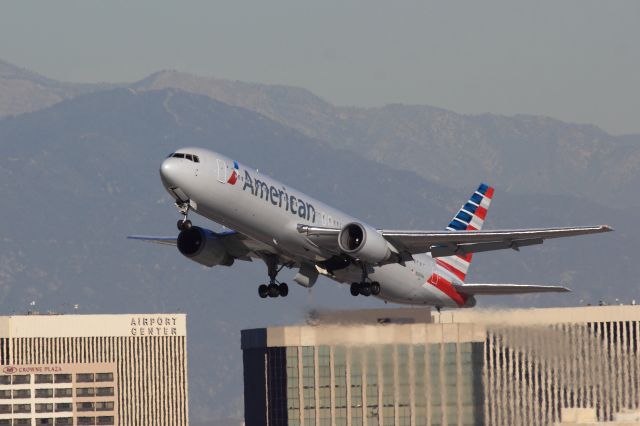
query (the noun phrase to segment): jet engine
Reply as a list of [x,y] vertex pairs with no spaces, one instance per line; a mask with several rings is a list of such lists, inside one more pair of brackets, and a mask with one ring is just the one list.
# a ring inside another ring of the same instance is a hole
[[227,253],[225,246],[214,231],[201,228],[193,225],[191,228],[181,231],[178,236],[177,241],[177,246],[180,253],[191,260],[206,266],[210,267],[218,265],[231,266],[235,259]]
[[355,222],[351,222],[343,227],[338,236],[338,243],[341,250],[345,253],[352,257],[357,258],[371,264],[378,264],[389,260],[393,255],[388,242],[385,238],[372,227]]

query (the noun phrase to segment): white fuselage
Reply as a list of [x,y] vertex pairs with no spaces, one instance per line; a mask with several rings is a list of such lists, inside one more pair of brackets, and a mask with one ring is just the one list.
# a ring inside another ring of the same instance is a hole
[[[350,222],[362,222],[305,194],[217,153],[199,148],[187,148],[179,151],[193,153],[199,157],[199,163],[179,158],[168,158],[162,163],[161,172],[163,183],[173,197],[190,201],[192,210],[209,219],[272,247],[284,258],[313,263],[325,261],[329,256],[297,230],[299,224],[339,228]],[[413,255],[414,260],[399,264],[390,264],[374,267],[368,278],[381,284],[381,291],[378,297],[384,300],[407,304],[422,304],[443,307],[460,307],[459,303],[427,281],[437,267],[432,257],[426,254]],[[353,265],[336,271],[330,277],[341,283],[349,283],[361,280],[362,269]]]

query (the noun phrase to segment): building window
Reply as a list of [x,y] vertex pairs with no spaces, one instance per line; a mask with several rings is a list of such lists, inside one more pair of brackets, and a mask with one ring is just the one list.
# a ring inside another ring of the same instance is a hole
[[12,413],[12,408],[10,404],[1,404],[0,407],[0,414]]
[[76,375],[76,382],[81,383],[95,382],[94,381],[94,374],[92,373],[82,373]]
[[36,389],[35,394],[36,398],[49,398],[53,397],[54,392],[53,389]]
[[13,421],[13,425],[16,426],[16,425],[21,426],[31,426],[31,419],[29,418],[23,418],[19,419],[14,419]]
[[78,417],[77,420],[77,425],[95,425],[95,417]]
[[55,397],[72,397],[72,389],[70,388],[56,388],[55,391]]
[[40,413],[53,412],[53,404],[49,403],[39,403],[35,404],[35,409],[36,413]]
[[11,376],[7,375],[1,375],[0,378],[0,384],[2,385],[11,384]]
[[53,375],[51,374],[36,374],[35,377],[35,382],[36,384],[43,383],[53,383]]
[[97,373],[95,377],[95,381],[98,382],[112,382],[113,380],[113,373]]
[[13,413],[31,413],[31,405],[29,404],[14,404],[13,409]]
[[77,411],[82,412],[90,411],[94,411],[95,407],[93,402],[78,402],[76,406]]
[[68,412],[72,411],[72,404],[70,403],[56,403],[55,406],[55,411],[58,412]]
[[97,425],[114,425],[114,417],[112,416],[101,416],[97,417]]
[[31,376],[29,375],[16,375],[12,376],[12,383],[15,384],[30,384],[31,382]]
[[9,419],[0,419],[0,426],[11,426],[11,420]]
[[354,426],[361,426],[363,423],[362,412],[363,414],[362,383],[362,356],[363,358],[362,350],[357,348],[352,348],[350,355],[350,368],[351,404],[351,424]]
[[300,410],[299,387],[298,356],[298,347],[287,347],[286,350],[287,399],[288,419],[288,425],[297,426],[300,424]]
[[55,419],[55,426],[68,426],[73,425],[73,418],[71,417],[60,417]]
[[11,397],[11,391],[9,390],[0,390],[0,399],[10,399]]
[[99,387],[97,388],[96,389],[96,396],[113,396],[114,394],[114,388],[112,387]]
[[13,397],[14,399],[23,398],[29,398],[31,397],[31,393],[29,389],[19,389],[17,390],[13,390]]
[[76,396],[79,397],[93,397],[94,395],[94,388],[77,388],[76,391]]
[[326,346],[320,346],[317,348],[318,354],[318,376],[319,422],[319,426],[331,425],[331,377],[330,354],[330,347]]
[[55,374],[55,383],[71,383],[72,381],[72,375],[70,374]]
[[334,367],[333,371],[334,377],[334,389],[335,411],[335,424],[339,426],[346,426],[347,422],[347,409],[346,366],[346,351],[344,346],[334,347]]
[[371,347],[366,354],[366,411],[367,423],[368,425],[377,426],[379,423],[378,389],[377,353],[375,349]]
[[35,423],[37,426],[44,425],[49,425],[53,426],[54,425],[54,421],[53,418],[38,418]]
[[97,411],[112,411],[114,408],[114,402],[96,402],[95,405]]

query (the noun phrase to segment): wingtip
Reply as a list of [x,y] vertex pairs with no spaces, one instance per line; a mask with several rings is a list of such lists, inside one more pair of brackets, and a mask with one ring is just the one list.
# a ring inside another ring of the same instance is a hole
[[614,231],[614,228],[612,226],[608,225],[602,225],[601,228],[603,231],[604,232],[609,232]]

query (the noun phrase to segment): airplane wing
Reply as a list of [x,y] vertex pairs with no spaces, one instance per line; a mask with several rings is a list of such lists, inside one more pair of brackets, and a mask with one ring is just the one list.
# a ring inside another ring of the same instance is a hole
[[[215,234],[223,243],[228,253],[234,258],[242,260],[251,261],[251,258],[261,258],[261,254],[274,252],[271,247],[235,231],[229,231]],[[128,239],[141,241],[164,245],[177,246],[177,236],[154,236],[132,235],[127,237]]]
[[169,236],[148,236],[136,235],[127,236],[127,239],[137,240],[147,242],[164,245],[176,246],[177,242],[177,237]]
[[403,231],[383,230],[381,234],[400,251],[405,251],[411,254],[422,253],[430,251],[433,257],[439,257],[505,249],[518,249],[525,246],[540,244],[546,239],[567,237],[613,231],[611,227],[607,225],[595,226],[509,230],[463,231],[445,231],[439,232]]
[[518,284],[454,284],[455,289],[462,294],[473,295],[508,295],[532,293],[555,292],[570,292],[570,289],[562,286],[544,285]]
[[[399,253],[415,254],[430,252],[433,257],[443,257],[455,255],[463,255],[471,253],[507,249],[519,250],[519,248],[531,245],[542,244],[545,239],[567,237],[613,231],[611,227],[607,225],[593,226],[510,230],[456,231],[421,231],[381,230],[377,231],[397,249]],[[298,231],[306,234],[310,241],[329,250],[335,250],[340,229],[334,228],[314,227],[302,224],[298,226]]]

